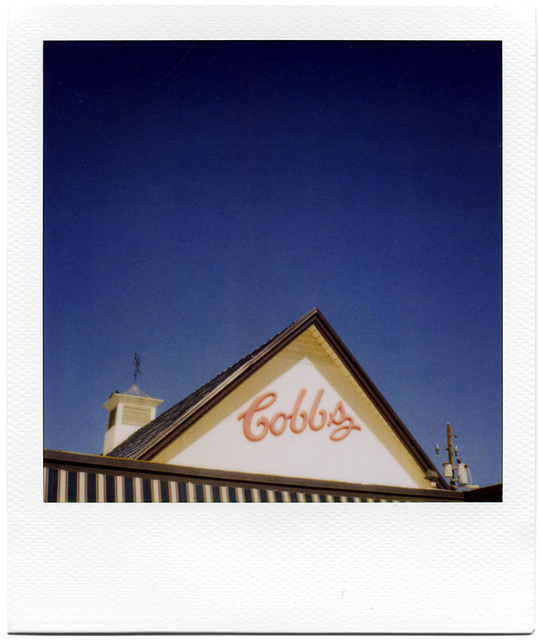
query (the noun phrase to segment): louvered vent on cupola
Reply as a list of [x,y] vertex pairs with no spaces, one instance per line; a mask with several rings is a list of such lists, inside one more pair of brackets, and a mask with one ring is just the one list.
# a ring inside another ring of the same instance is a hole
[[114,392],[103,406],[109,411],[107,431],[105,435],[103,454],[106,454],[140,428],[146,425],[156,417],[156,407],[164,401],[152,397],[145,393],[134,383],[129,390],[123,393]]
[[152,411],[150,407],[141,407],[129,405],[124,405],[122,412],[122,424],[141,427],[146,425],[152,418]]

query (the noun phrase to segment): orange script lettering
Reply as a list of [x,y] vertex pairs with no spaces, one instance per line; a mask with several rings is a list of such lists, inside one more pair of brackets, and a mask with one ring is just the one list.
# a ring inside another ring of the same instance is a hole
[[307,389],[300,389],[291,413],[277,412],[270,418],[264,415],[258,415],[275,403],[277,399],[277,393],[270,392],[257,396],[246,410],[239,414],[238,419],[242,421],[243,433],[247,439],[254,442],[262,440],[270,432],[276,436],[281,435],[288,426],[293,433],[300,434],[307,426],[314,431],[318,431],[326,427],[336,426],[330,434],[330,439],[334,441],[343,440],[353,430],[361,430],[360,426],[355,423],[353,418],[347,414],[341,399],[331,412],[318,408],[325,390],[319,389],[308,412],[301,409]]

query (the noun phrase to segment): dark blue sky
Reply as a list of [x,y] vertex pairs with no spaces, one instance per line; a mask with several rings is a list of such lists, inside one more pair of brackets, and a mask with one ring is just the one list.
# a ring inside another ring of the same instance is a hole
[[501,481],[502,416],[501,85],[501,45],[496,42],[195,42],[47,42],[44,47],[44,438],[46,448],[101,454],[107,415],[102,405],[113,390],[125,390],[131,385],[133,352],[141,354],[140,388],[164,400],[163,411],[317,305],[437,466],[444,461],[433,454],[435,442],[444,445],[446,421],[454,426],[462,460],[470,465],[475,483],[483,485]]

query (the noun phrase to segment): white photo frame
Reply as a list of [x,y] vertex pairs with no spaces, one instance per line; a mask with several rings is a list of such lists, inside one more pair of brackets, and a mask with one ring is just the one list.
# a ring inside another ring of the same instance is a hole
[[[222,632],[335,633],[529,633],[533,628],[534,578],[534,414],[535,38],[533,10],[453,7],[167,6],[85,6],[23,6],[12,10],[9,45],[8,302],[8,418],[9,632],[46,633]],[[353,505],[341,505],[340,511],[313,504],[310,509],[269,505],[186,505],[182,511],[158,504],[45,504],[42,499],[42,341],[41,308],[42,42],[53,39],[200,39],[449,39],[502,40],[504,57],[504,503]]]

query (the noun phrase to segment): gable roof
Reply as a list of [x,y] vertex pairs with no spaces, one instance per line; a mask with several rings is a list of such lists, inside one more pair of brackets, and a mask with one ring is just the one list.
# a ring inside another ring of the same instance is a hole
[[423,470],[436,472],[437,476],[436,483],[438,488],[448,489],[449,487],[415,439],[337,335],[317,307],[309,312],[251,353],[224,371],[129,437],[110,452],[107,457],[129,458],[139,460],[150,460],[201,417],[205,413],[273,357],[287,345],[311,326],[315,326],[341,359],[343,363],[377,408],[389,425]]

